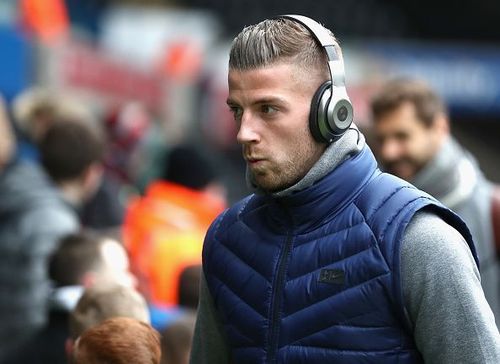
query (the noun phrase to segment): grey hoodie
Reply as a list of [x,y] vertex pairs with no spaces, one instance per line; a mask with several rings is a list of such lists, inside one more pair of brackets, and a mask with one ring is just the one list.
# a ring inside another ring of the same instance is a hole
[[49,290],[49,283],[47,271],[48,258],[57,246],[59,239],[64,235],[77,230],[79,225],[76,215],[69,205],[65,203],[60,194],[40,167],[32,163],[24,162],[15,162],[0,172],[0,321],[0,363],[4,356],[35,331],[45,324],[47,312],[47,301]]
[[500,276],[499,263],[496,254],[491,214],[492,186],[490,182],[485,179],[475,159],[450,136],[445,142],[434,158],[417,174],[412,182],[415,186],[432,195],[459,215],[467,224],[474,239],[480,263],[481,277],[481,283],[487,299],[496,317],[500,319],[500,299],[499,284]]

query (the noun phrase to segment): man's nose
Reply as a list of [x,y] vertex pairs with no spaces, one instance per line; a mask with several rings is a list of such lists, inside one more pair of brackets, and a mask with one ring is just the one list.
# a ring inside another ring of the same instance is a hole
[[246,144],[258,142],[260,140],[260,136],[257,129],[259,123],[252,117],[251,113],[247,112],[243,112],[241,116],[239,128],[237,135],[237,139],[238,143],[242,144]]
[[387,140],[381,143],[381,147],[380,149],[381,155],[384,160],[391,161],[398,159],[401,153],[401,147],[399,143],[393,140]]

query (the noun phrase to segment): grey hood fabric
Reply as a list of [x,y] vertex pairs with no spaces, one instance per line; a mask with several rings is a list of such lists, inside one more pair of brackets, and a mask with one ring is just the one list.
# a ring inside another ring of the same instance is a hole
[[467,223],[474,240],[480,262],[481,282],[486,297],[496,317],[500,317],[500,293],[499,280],[500,272],[498,260],[496,256],[491,213],[492,185],[485,178],[473,156],[457,143],[451,136],[445,142],[435,157],[417,174],[412,182],[415,186],[429,193],[459,215]]
[[439,199],[442,203],[451,208],[459,205],[470,198],[477,183],[484,178],[474,157],[460,146],[453,138],[448,138],[443,144],[440,150],[436,155],[415,177],[411,182],[417,187]]

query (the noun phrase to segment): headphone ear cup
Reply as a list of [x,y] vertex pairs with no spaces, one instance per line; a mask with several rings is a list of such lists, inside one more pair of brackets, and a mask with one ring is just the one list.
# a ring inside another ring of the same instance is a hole
[[351,126],[353,119],[353,107],[346,92],[345,87],[339,87],[334,90],[333,95],[329,101],[327,115],[329,130],[334,136],[334,140],[340,138],[347,130]]
[[311,103],[309,119],[309,126],[312,136],[316,141],[326,143],[331,140],[328,130],[328,105],[331,94],[331,81],[326,81],[318,88],[313,97]]
[[336,89],[332,97],[332,81],[327,81],[318,88],[312,99],[309,120],[309,125],[311,133],[316,141],[326,143],[339,139],[346,131],[350,127],[353,120],[353,108],[346,91],[344,87]]

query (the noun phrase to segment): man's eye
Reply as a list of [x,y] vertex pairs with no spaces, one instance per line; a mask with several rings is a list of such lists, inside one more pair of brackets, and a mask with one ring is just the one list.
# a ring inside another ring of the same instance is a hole
[[270,105],[262,105],[261,108],[261,112],[265,114],[272,114],[278,111],[277,108],[274,107]]
[[230,106],[229,108],[231,113],[232,113],[235,120],[239,120],[241,117],[243,113],[242,108],[234,106]]
[[409,139],[409,134],[405,133],[396,133],[394,139],[401,142],[405,141]]

